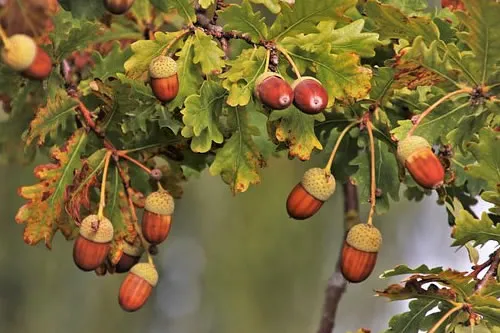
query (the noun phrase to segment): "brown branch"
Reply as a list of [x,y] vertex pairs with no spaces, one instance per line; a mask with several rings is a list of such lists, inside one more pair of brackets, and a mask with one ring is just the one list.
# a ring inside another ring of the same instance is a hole
[[[335,325],[335,320],[337,311],[342,297],[347,287],[347,282],[341,272],[341,261],[342,251],[340,251],[335,270],[329,279],[327,287],[325,291],[325,298],[323,308],[322,315],[317,333],[331,333]],[[344,201],[344,232],[346,233],[355,222],[356,216],[358,221],[359,201],[357,193],[357,187],[348,181],[347,183],[343,185]]]
[[499,249],[492,255],[491,259],[491,264],[488,270],[482,279],[476,284],[475,289],[476,292],[482,289],[490,279],[492,277],[496,274],[497,271],[500,264],[500,249]]

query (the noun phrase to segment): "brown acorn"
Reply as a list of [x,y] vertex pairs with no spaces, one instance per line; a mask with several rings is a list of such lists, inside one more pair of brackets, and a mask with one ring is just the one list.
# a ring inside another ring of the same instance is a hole
[[290,217],[299,220],[304,220],[314,215],[321,207],[325,201],[329,199],[334,192],[336,184],[335,179],[329,171],[321,168],[311,168],[305,172],[301,181],[292,190],[288,197],[286,205],[287,211]]
[[158,279],[158,274],[153,264],[147,263],[139,263],[133,266],[122,283],[119,292],[119,303],[123,310],[130,312],[136,311],[144,305],[148,299],[153,289],[157,285]]
[[313,77],[307,76],[296,79],[292,85],[294,93],[294,105],[303,112],[309,114],[316,114],[324,111],[328,103],[328,93],[319,80]]
[[274,110],[280,110],[288,108],[292,104],[294,96],[293,90],[289,84],[284,79],[281,75],[273,72],[266,72],[257,77],[254,94],[257,98],[265,105]]
[[113,14],[118,15],[124,14],[125,13],[131,8],[134,3],[135,0],[104,0],[104,5],[107,10]]
[[83,271],[91,271],[97,269],[106,259],[110,250],[110,245],[113,238],[113,226],[109,219],[103,217],[100,221],[98,215],[89,215],[81,223],[79,231],[79,235],[75,241],[73,252],[73,258],[76,265]]
[[369,277],[375,266],[379,249],[382,242],[382,237],[380,231],[374,226],[367,224],[357,224],[350,229],[347,235],[342,249],[341,270],[345,279],[353,283],[357,283],[363,281]]
[[444,179],[445,173],[442,165],[438,158],[433,152],[430,145],[427,140],[419,136],[412,135],[400,141],[399,140],[397,151],[398,158],[402,164],[406,167],[416,183],[425,188],[432,189],[439,187],[444,183]]
[[154,245],[161,243],[167,238],[171,227],[172,217],[175,207],[174,198],[166,191],[162,189],[152,193],[146,197],[144,212],[142,220],[142,232],[145,239],[150,243]]
[[22,34],[17,34],[8,38],[8,44],[2,49],[1,56],[4,63],[14,70],[22,73],[22,75],[28,78],[38,80],[44,80],[50,75],[52,68],[52,60],[44,50],[38,46],[34,40],[29,36]]
[[154,94],[159,101],[168,102],[172,100],[177,96],[179,89],[179,84],[177,72],[177,64],[172,58],[165,56],[159,56],[151,61],[149,68],[150,80],[150,84]]
[[123,248],[123,253],[115,267],[115,272],[120,273],[128,272],[132,267],[138,263],[145,249],[139,244],[136,245],[125,242]]

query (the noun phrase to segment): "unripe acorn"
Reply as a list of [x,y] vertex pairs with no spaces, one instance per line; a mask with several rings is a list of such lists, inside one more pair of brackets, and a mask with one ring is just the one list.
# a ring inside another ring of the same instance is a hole
[[436,188],[442,185],[444,181],[445,172],[443,167],[437,156],[433,152],[430,145],[427,140],[419,136],[412,135],[398,142],[397,152],[398,158],[402,164],[406,167],[416,183],[425,188],[432,189]]
[[305,76],[293,81],[292,88],[294,92],[294,105],[303,112],[309,114],[316,114],[324,111],[328,103],[328,93],[319,80],[313,77]]
[[342,250],[341,271],[345,279],[351,282],[356,283],[363,281],[370,275],[374,268],[376,263],[378,252],[382,242],[382,237],[380,231],[374,226],[367,224],[357,224],[350,229],[346,237]]
[[288,197],[286,205],[287,211],[290,217],[299,220],[304,220],[314,215],[321,207],[325,201],[329,199],[334,192],[336,184],[335,179],[329,171],[321,168],[311,168],[305,172],[301,181],[292,190]]
[[131,8],[135,0],[104,0],[104,5],[107,10],[113,14],[118,15],[124,14],[126,12]]
[[288,108],[292,104],[294,97],[293,89],[291,87],[284,79],[281,75],[273,72],[266,72],[257,77],[255,88],[255,96],[265,105],[274,110],[280,110]]
[[136,311],[144,305],[148,299],[153,289],[157,284],[158,280],[158,274],[154,266],[149,263],[139,263],[133,266],[122,283],[119,292],[119,303],[123,310],[130,312]]
[[23,34],[17,34],[8,38],[8,44],[5,45],[1,52],[1,56],[4,63],[14,70],[20,72],[27,78],[38,80],[44,80],[49,76],[52,69],[52,60],[44,50],[38,46],[32,38]]
[[91,271],[97,269],[106,259],[110,250],[110,245],[113,238],[113,226],[109,219],[104,217],[99,221],[98,215],[89,215],[81,223],[79,231],[79,235],[75,241],[73,252],[73,258],[76,265],[83,271]]
[[145,239],[150,243],[154,245],[161,243],[167,238],[171,227],[172,217],[175,207],[174,198],[166,191],[161,189],[152,193],[146,197],[143,217],[142,220],[142,232]]
[[163,102],[168,102],[172,100],[177,96],[179,89],[179,84],[177,72],[177,64],[172,58],[165,56],[159,56],[152,60],[149,67],[150,83],[153,92],[157,99]]
[[132,267],[138,263],[145,249],[140,245],[135,245],[125,242],[123,249],[123,253],[115,267],[115,272],[120,273],[128,272]]

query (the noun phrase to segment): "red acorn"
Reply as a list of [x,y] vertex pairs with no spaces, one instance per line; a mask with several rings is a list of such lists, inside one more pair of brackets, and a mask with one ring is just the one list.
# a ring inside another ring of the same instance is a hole
[[142,220],[142,232],[145,239],[150,243],[154,245],[161,243],[167,238],[171,227],[172,217],[175,207],[174,198],[166,191],[162,189],[152,193],[146,197],[145,204],[145,208]]
[[79,235],[75,241],[73,252],[73,258],[76,265],[83,271],[91,271],[97,269],[106,259],[110,250],[110,245],[113,238],[113,226],[108,218],[99,219],[98,215],[90,215],[81,222],[79,231]]
[[345,279],[351,282],[356,283],[363,281],[369,277],[375,266],[379,249],[382,242],[382,238],[379,230],[372,225],[364,224],[357,224],[350,229],[346,237],[342,251],[341,268],[342,273]]
[[115,271],[118,273],[128,272],[132,267],[138,263],[144,250],[144,248],[140,245],[135,245],[125,242],[123,249],[123,253],[115,267]]
[[38,46],[32,38],[23,34],[17,34],[8,38],[8,41],[2,50],[1,55],[3,61],[12,69],[20,72],[27,78],[38,80],[44,80],[49,76],[52,69],[52,60],[44,50]]
[[433,152],[429,143],[423,137],[411,135],[398,143],[397,154],[400,161],[408,170],[415,181],[421,186],[425,188],[432,189],[436,188],[442,185],[444,181],[445,172],[443,167],[437,156]]
[[287,211],[290,217],[299,220],[304,220],[314,215],[321,207],[326,200],[334,193],[336,184],[334,177],[329,171],[321,168],[313,168],[306,171],[300,183],[296,185],[289,195],[286,204]]
[[165,56],[160,56],[153,59],[149,66],[150,84],[154,94],[157,98],[159,100],[163,102],[168,102],[172,100],[177,96],[179,89],[179,84],[177,72],[177,64],[172,58]]
[[306,76],[299,78],[291,85],[294,92],[294,105],[303,112],[309,114],[316,114],[324,111],[328,103],[328,94],[326,90],[322,85],[320,81],[313,77]]
[[104,5],[107,10],[113,14],[118,15],[124,14],[126,12],[131,8],[134,2],[134,0],[104,0]]
[[158,274],[154,266],[149,263],[140,263],[133,266],[121,285],[119,292],[119,303],[123,310],[130,312],[136,311],[144,305],[148,299],[153,289],[157,285],[158,279]]
[[275,110],[280,110],[288,108],[292,104],[294,96],[293,90],[289,84],[284,79],[281,75],[273,72],[266,72],[257,77],[255,88],[255,96],[265,105]]

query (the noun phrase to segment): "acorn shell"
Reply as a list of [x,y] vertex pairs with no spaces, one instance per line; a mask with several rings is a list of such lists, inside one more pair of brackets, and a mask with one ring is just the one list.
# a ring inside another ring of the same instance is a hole
[[347,281],[354,283],[358,283],[363,281],[367,279],[373,271],[377,260],[378,252],[366,252],[355,248],[345,242],[342,250],[341,269],[342,274]]
[[299,220],[304,220],[311,217],[319,211],[322,206],[324,202],[316,198],[306,191],[302,183],[298,183],[293,189],[290,193],[287,199],[286,206],[287,212],[290,217]]
[[158,273],[154,265],[153,265],[149,263],[139,263],[132,268],[130,272],[136,275],[145,280],[149,284],[153,287],[157,285],[159,277]]
[[37,50],[35,58],[32,64],[25,70],[22,73],[25,77],[36,80],[43,80],[47,78],[50,74],[52,70],[52,61],[48,54],[44,50],[37,46]]
[[428,141],[424,138],[419,136],[411,135],[402,140],[398,142],[397,151],[397,155],[400,162],[404,165],[407,159],[414,153],[422,149],[431,149],[431,146]]
[[274,110],[280,110],[288,108],[292,104],[294,96],[293,90],[289,84],[284,79],[281,75],[273,72],[264,72],[257,78],[254,93],[257,98],[265,105]]
[[309,114],[316,114],[325,110],[328,104],[329,97],[327,92],[319,80],[313,77],[305,76],[293,81],[292,88],[294,92],[294,105],[303,112]]
[[144,237],[150,244],[157,245],[161,243],[167,238],[171,228],[172,219],[172,215],[164,215],[158,214],[145,210],[142,218],[141,229]]
[[134,0],[104,0],[104,5],[108,11],[112,13],[112,14],[119,15],[126,13],[132,6],[134,4]]

